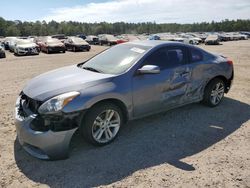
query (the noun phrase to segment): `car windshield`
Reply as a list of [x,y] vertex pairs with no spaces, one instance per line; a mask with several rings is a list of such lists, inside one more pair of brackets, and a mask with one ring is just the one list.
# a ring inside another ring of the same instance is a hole
[[46,42],[49,43],[61,43],[61,41],[55,38],[48,38]]
[[17,40],[16,43],[18,45],[29,44],[33,43],[31,41],[27,40]]
[[120,74],[124,72],[130,68],[136,61],[146,53],[146,51],[150,49],[150,47],[148,46],[144,46],[132,44],[123,44],[115,46],[101,53],[89,60],[80,67],[91,71],[93,71],[108,74]]

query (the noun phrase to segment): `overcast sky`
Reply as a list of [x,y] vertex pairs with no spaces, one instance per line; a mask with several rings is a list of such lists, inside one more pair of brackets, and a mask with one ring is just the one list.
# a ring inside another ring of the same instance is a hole
[[146,22],[167,23],[188,23],[208,21],[220,21],[224,19],[250,19],[250,0],[172,0],[101,0],[97,1],[83,0],[22,0],[24,1],[16,0],[1,1],[0,12],[0,16],[6,19],[13,20],[32,21],[41,20],[52,21],[50,20],[61,21],[99,22],[105,21],[108,22],[117,22],[121,21],[128,22]]

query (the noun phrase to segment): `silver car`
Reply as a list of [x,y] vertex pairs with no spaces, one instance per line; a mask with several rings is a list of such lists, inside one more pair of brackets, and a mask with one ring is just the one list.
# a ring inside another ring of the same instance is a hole
[[215,107],[220,103],[225,93],[229,91],[233,78],[233,63],[227,58],[209,53],[199,48],[186,44],[175,42],[151,41],[138,41],[121,44],[113,47],[80,64],[57,69],[38,76],[27,83],[17,100],[15,110],[16,127],[18,139],[23,148],[32,155],[41,159],[61,159],[68,156],[68,149],[71,137],[78,128],[86,140],[95,145],[101,146],[112,142],[116,137],[121,127],[129,120],[135,119],[191,103],[202,101],[206,106]]
[[25,39],[17,39],[15,42],[14,49],[14,53],[16,56],[27,55],[38,55],[39,53],[38,45],[33,42],[29,41],[31,40]]

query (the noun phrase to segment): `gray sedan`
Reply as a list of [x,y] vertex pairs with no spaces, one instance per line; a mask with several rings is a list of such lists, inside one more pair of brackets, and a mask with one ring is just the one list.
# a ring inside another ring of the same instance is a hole
[[95,145],[101,146],[112,142],[118,134],[121,127],[129,120],[135,119],[188,104],[201,101],[211,107],[217,106],[221,101],[225,93],[229,91],[233,78],[233,63],[225,57],[209,53],[199,48],[176,42],[148,41],[140,41],[121,44],[113,47],[80,64],[57,69],[43,74],[29,81],[18,98],[16,104],[16,123],[17,135],[20,143],[27,152],[40,159],[61,159],[67,157],[69,144],[73,134],[78,128],[87,141]]

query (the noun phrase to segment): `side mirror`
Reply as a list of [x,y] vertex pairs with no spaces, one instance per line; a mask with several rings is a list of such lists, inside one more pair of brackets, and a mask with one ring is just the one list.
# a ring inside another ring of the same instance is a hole
[[153,65],[145,65],[136,71],[138,72],[136,73],[141,74],[156,74],[160,73],[160,69],[159,66]]

